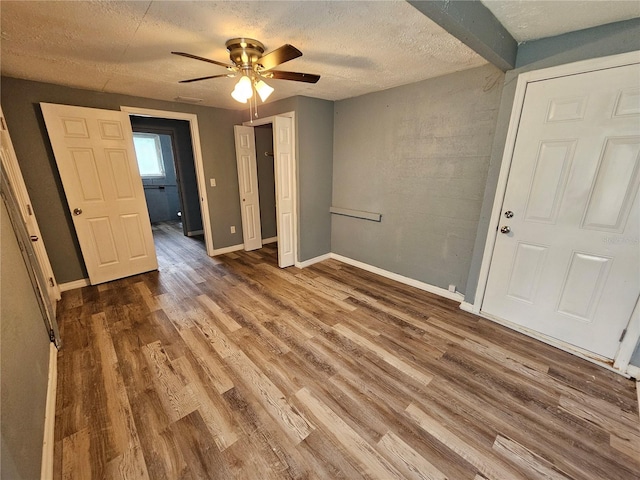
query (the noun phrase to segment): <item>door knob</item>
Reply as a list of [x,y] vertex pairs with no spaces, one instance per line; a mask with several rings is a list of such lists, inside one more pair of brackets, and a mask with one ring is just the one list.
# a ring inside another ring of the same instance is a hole
[[78,208],[76,208],[73,210],[73,214],[77,216],[77,215],[81,215],[82,213],[82,209]]
[[39,240],[38,236],[34,235],[31,235],[30,238],[31,241],[34,242],[38,241]]
[[511,211],[506,211],[504,214],[505,217],[508,218],[512,218],[514,215],[515,214]]
[[509,226],[503,226],[500,228],[500,232],[504,234],[507,234],[511,232],[511,230]]

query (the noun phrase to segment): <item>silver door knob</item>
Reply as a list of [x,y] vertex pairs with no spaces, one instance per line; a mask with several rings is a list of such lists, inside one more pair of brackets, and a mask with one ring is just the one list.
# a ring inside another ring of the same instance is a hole
[[507,234],[511,232],[511,230],[509,226],[503,226],[500,228],[500,232],[504,234]]
[[515,214],[511,211],[506,211],[504,214],[505,217],[508,218],[512,218],[514,215]]
[[82,213],[82,209],[78,208],[76,208],[73,210],[73,214],[77,216],[77,215],[81,215]]

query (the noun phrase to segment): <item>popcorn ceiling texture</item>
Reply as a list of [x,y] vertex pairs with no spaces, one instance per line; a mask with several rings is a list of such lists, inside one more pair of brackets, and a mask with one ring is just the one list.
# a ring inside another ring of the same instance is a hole
[[522,42],[548,37],[624,20],[640,17],[640,2],[636,0],[574,0],[554,1],[532,0],[480,0],[487,7],[517,41]]
[[289,42],[304,52],[302,57],[283,65],[278,69],[321,74],[322,79],[315,85],[276,80],[270,82],[276,89],[271,101],[295,95],[303,95],[330,100],[344,99],[483,65],[486,61],[404,1],[260,2],[174,2],[160,1],[102,2],[16,2],[3,0],[0,5],[3,36],[1,46],[3,75],[100,91],[126,94],[172,101],[179,96],[202,98],[205,105],[227,108],[247,108],[229,98],[236,80],[224,78],[185,85],[177,84],[182,79],[226,73],[221,67],[171,55],[172,50],[184,51],[225,62],[229,60],[224,44],[227,39],[240,36],[255,38],[265,43],[268,51]]
[[[278,69],[321,74],[321,81],[316,85],[278,80],[269,81],[276,89],[269,102],[297,95],[302,95],[329,100],[340,100],[481,66],[487,62],[405,1],[255,1],[249,2],[179,1],[79,1],[67,2],[3,0],[0,4],[2,34],[0,43],[3,75],[93,90],[173,101],[179,96],[203,98],[202,105],[233,109],[247,108],[229,98],[236,80],[224,78],[180,85],[178,80],[225,73],[221,67],[171,55],[172,50],[184,51],[221,61],[229,61],[224,44],[227,39],[240,36],[255,38],[265,43],[268,51],[288,42],[302,50],[304,56],[284,65]],[[640,16],[640,1],[548,1],[482,0],[518,41],[526,41]]]

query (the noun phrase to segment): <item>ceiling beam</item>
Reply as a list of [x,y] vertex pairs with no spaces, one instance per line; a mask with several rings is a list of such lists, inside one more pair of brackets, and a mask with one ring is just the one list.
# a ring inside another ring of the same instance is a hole
[[406,0],[415,8],[494,65],[504,71],[515,68],[518,43],[490,11],[478,0]]

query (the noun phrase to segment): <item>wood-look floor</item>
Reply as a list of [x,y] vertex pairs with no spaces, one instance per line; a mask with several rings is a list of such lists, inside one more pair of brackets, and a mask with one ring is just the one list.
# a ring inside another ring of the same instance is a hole
[[640,430],[634,383],[576,357],[459,310],[457,304],[329,259],[306,269],[277,269],[275,243],[255,252],[241,252],[208,259],[201,243],[174,233],[170,225],[155,228],[160,271],[65,293],[58,309],[64,348],[60,351],[56,416],[55,477],[67,479],[235,479],[344,478],[481,480],[552,479],[640,479]]

